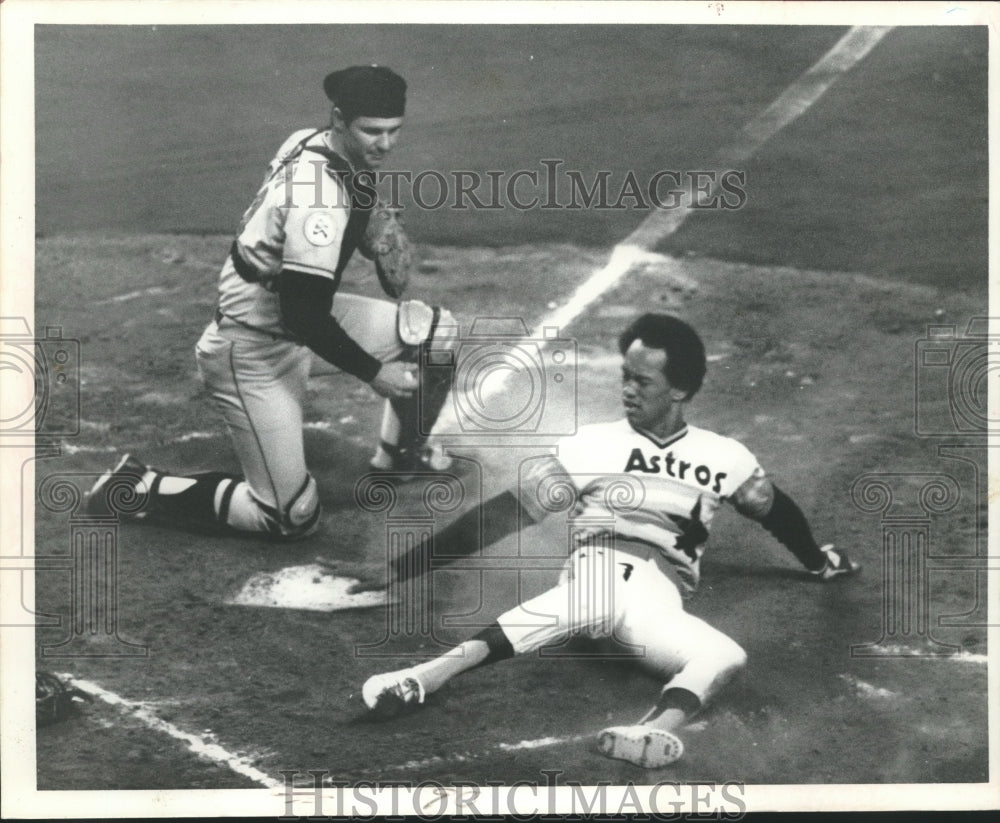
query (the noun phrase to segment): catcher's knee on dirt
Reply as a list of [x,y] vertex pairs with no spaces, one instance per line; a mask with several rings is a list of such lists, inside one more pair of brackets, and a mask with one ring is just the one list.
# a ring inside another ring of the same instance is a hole
[[233,489],[230,501],[225,513],[225,524],[236,530],[266,533],[279,540],[296,540],[307,536],[315,530],[321,513],[317,484],[312,476],[307,474],[305,481],[293,498],[280,509],[266,504],[257,499],[245,482],[241,482]]

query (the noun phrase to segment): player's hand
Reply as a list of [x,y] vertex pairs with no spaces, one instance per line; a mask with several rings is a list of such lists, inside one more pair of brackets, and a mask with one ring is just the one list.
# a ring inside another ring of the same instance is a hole
[[373,591],[382,591],[388,589],[388,574],[386,566],[384,562],[381,563],[367,563],[348,566],[341,571],[342,575],[358,580],[348,590],[348,594],[355,594]]
[[370,384],[375,391],[384,398],[406,398],[412,396],[418,386],[415,365],[395,361],[382,364],[378,373]]
[[375,591],[383,591],[388,589],[388,584],[384,577],[380,579],[373,578],[369,579],[362,577],[354,584],[348,588],[347,594],[352,595]]
[[860,571],[861,565],[851,560],[844,551],[836,549],[831,543],[820,547],[826,558],[825,566],[817,570],[808,570],[812,576],[824,582],[835,578],[854,574]]

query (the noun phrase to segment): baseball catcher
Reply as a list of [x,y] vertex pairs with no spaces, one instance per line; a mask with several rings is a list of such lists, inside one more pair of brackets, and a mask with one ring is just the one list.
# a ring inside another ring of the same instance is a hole
[[[454,320],[447,310],[400,298],[407,285],[412,249],[397,213],[375,199],[369,173],[381,167],[397,142],[404,120],[406,83],[398,74],[383,66],[355,66],[327,75],[323,87],[332,104],[329,127],[296,131],[278,148],[255,199],[244,214],[219,278],[218,309],[195,347],[200,375],[223,415],[242,469],[242,477],[214,472],[183,476],[153,469],[127,454],[94,485],[88,503],[93,514],[110,510],[112,486],[122,481],[147,499],[141,513],[201,522],[288,539],[308,536],[320,518],[319,490],[306,465],[302,432],[304,399],[314,356],[370,385],[386,401],[373,467],[402,473],[446,467],[447,457],[428,447],[427,437],[450,391],[453,375],[446,354],[457,338]],[[356,249],[374,262],[380,284],[392,302],[339,292],[342,274]],[[446,365],[420,362],[420,351],[432,345]]]
[[[551,501],[561,495],[571,498],[575,543],[556,587],[502,614],[494,624],[438,658],[402,670],[376,675],[365,681],[361,695],[372,713],[386,715],[419,704],[453,677],[471,669],[582,636],[601,642],[613,640],[641,650],[641,663],[664,683],[654,706],[633,725],[605,728],[598,736],[599,749],[605,755],[648,768],[664,767],[681,756],[684,748],[677,731],[745,664],[746,653],[735,641],[684,609],[683,600],[695,591],[700,578],[700,561],[714,516],[724,501],[762,526],[792,552],[815,580],[826,581],[856,573],[860,567],[832,545],[818,546],[802,510],[768,476],[750,451],[738,441],[685,423],[684,406],[701,387],[707,364],[702,340],[690,326],[668,315],[644,314],[628,327],[618,341],[623,360],[623,420],[586,426],[560,442],[557,455],[537,460],[514,492],[506,492],[485,503],[481,513],[487,545],[514,531],[517,522],[538,522],[552,509]],[[399,583],[430,571],[431,553],[442,558],[468,554],[480,548],[479,515],[474,511],[460,517],[438,535],[397,558],[391,568],[393,582]]]

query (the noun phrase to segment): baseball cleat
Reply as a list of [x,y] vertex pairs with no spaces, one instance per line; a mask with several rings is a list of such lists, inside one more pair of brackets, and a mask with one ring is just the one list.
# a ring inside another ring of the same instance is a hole
[[[86,512],[94,516],[103,516],[118,515],[124,513],[111,502],[115,495],[122,495],[122,503],[128,503],[128,499],[137,494],[145,495],[147,491],[140,481],[149,468],[127,453],[126,453],[113,468],[104,472],[88,493],[86,501]],[[131,514],[137,507],[129,505],[128,510]]]
[[439,472],[447,471],[452,466],[452,459],[441,446],[425,446],[411,449],[394,447],[382,442],[376,454],[370,461],[370,467],[377,470],[397,473],[401,482],[411,481],[416,473]]
[[610,758],[624,760],[641,767],[651,769],[664,767],[676,761],[682,756],[684,749],[683,744],[679,738],[671,732],[644,725],[609,727],[599,733],[598,744],[601,753]]
[[372,714],[382,717],[394,716],[404,709],[423,704],[426,694],[423,685],[410,669],[371,676],[363,685],[362,696],[365,705]]
[[861,565],[853,561],[841,550],[836,550],[833,544],[826,544],[819,549],[826,557],[826,564],[820,570],[810,570],[810,574],[824,581],[840,576],[853,574],[861,570]]

